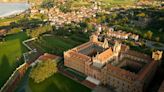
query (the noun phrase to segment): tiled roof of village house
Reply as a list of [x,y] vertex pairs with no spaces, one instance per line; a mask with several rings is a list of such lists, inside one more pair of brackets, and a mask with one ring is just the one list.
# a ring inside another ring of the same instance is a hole
[[42,61],[45,61],[51,59],[57,59],[61,57],[54,55],[46,53],[45,54],[39,57],[38,59]]
[[110,64],[108,64],[107,67],[109,71],[117,77],[119,77],[124,79],[128,81],[132,81],[136,79],[137,77],[137,75],[128,71],[125,70],[118,67],[113,66]]
[[6,30],[0,30],[0,36],[4,35],[8,32]]
[[83,17],[91,17],[93,15],[98,11],[91,8],[82,8],[78,10],[80,11],[74,11],[66,13],[64,13],[58,10],[60,9],[56,8],[53,8],[48,12],[49,18],[49,19],[58,25],[60,25],[66,23],[71,23],[71,21],[77,22],[81,21]]
[[115,34],[116,35],[124,36],[128,36],[129,34],[130,33],[126,33],[117,31],[109,31],[107,32],[113,35]]
[[99,54],[98,59],[102,62],[106,60],[110,57],[112,56],[113,52],[111,48],[110,48],[105,51]]

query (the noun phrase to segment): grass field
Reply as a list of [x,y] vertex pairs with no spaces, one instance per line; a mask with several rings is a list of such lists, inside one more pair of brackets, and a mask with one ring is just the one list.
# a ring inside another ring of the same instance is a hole
[[109,8],[114,7],[118,5],[132,5],[138,0],[96,0],[102,2],[104,4],[100,5],[104,8]]
[[[35,82],[31,79],[29,79],[29,86],[32,92],[90,92],[92,91],[88,88],[68,78],[58,73],[53,76],[38,84],[34,83]],[[29,92],[28,89],[27,92]]]
[[80,34],[73,34],[73,35],[65,37],[58,36],[54,35],[50,36],[42,36],[39,40],[32,42],[33,46],[34,46],[42,51],[54,54],[61,55],[63,54],[63,52],[74,47],[87,41],[88,41],[88,38],[84,37]]
[[117,4],[128,4],[133,3],[138,0],[96,0],[99,1],[104,2],[104,3]]
[[21,15],[20,16],[16,16],[11,18],[8,18],[0,19],[0,26],[5,26],[10,25],[11,22],[15,22],[21,19],[22,18],[24,17]]
[[[30,78],[28,78],[29,73],[28,75],[27,73],[26,79],[25,77],[20,84],[20,85],[16,91],[17,92],[91,92],[91,89],[88,88],[73,80],[68,78],[69,77],[64,76],[59,73],[57,73],[53,75],[53,76],[38,84],[34,83],[34,81]],[[65,51],[85,42],[88,41],[88,37],[86,35],[82,34],[72,34],[69,36],[65,36],[49,35],[45,35],[41,36],[38,40],[31,42],[30,45],[31,45],[39,50],[50,53],[59,54],[57,55],[62,55],[64,51]]]
[[27,48],[23,47],[22,42],[23,40],[27,39],[27,37],[26,33],[22,32],[23,33],[19,33],[12,35],[10,35],[6,37],[6,41],[4,42],[0,42],[0,87],[4,84],[9,77],[18,65],[22,63],[24,61],[22,60],[17,60],[17,58],[19,58],[23,55],[21,54],[27,50],[25,49]]
[[73,2],[71,7],[77,7],[75,8],[80,7],[87,6],[85,7],[92,5],[86,1],[75,1]]

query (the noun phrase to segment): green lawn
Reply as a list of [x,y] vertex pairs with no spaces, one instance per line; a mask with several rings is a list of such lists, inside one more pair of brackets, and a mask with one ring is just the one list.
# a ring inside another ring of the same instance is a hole
[[33,42],[32,43],[35,47],[45,52],[51,53],[53,54],[62,55],[64,51],[65,51],[74,47],[87,41],[88,41],[88,38],[87,37],[83,37],[82,35],[77,34],[73,34],[73,35],[65,37],[57,36],[58,35],[48,36],[42,36],[40,39]]
[[79,7],[86,6],[86,7],[92,5],[86,1],[73,1],[71,8],[72,7],[77,7],[75,8]]
[[99,1],[104,2],[104,3],[117,4],[130,4],[135,2],[136,1],[138,0],[96,0]]
[[4,84],[9,77],[19,64],[20,64],[24,61],[22,59],[18,60],[17,59],[17,58],[21,58],[23,52],[27,51],[25,47],[23,47],[22,42],[23,40],[27,39],[27,37],[26,33],[22,32],[21,33],[13,34],[15,35],[10,35],[6,37],[6,41],[4,42],[0,42],[0,87]]
[[11,22],[15,22],[21,19],[23,16],[19,15],[21,16],[11,17],[13,18],[8,18],[0,19],[0,26],[5,26],[10,25]]
[[[16,91],[17,92],[22,92],[23,89],[23,92],[91,92],[91,89],[88,88],[67,77],[60,74],[61,73],[56,73],[56,74],[52,76],[44,81],[38,84],[34,83],[34,82],[30,77],[29,79],[27,78],[29,74],[28,73],[25,79],[22,80],[24,81],[20,83],[20,85]],[[71,35],[66,37],[62,36],[53,35],[47,36],[42,36],[37,40],[30,43],[30,45],[42,51],[56,54],[61,55],[63,54],[63,51],[65,51],[74,47],[87,41],[88,41],[88,37],[86,35],[82,34],[71,34]]]
[[53,76],[38,84],[34,83],[35,82],[31,79],[29,79],[29,86],[28,90],[25,91],[28,92],[29,92],[29,87],[30,89],[30,91],[35,92],[90,92],[92,91],[88,88],[68,78],[58,73]]
[[103,2],[102,6],[101,4],[102,8],[110,8],[120,5],[126,5],[124,6],[128,5],[132,5],[138,0],[96,0],[99,1]]

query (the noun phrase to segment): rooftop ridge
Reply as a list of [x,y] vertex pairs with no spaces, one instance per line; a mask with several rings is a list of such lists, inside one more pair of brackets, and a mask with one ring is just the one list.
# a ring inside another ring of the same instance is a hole
[[113,52],[111,47],[109,48],[103,52],[99,54],[98,59],[101,61],[103,61],[108,58],[112,56]]

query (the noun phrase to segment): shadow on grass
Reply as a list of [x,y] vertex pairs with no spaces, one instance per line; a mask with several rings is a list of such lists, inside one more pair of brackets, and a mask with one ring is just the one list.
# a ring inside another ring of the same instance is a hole
[[2,48],[0,50],[1,50],[0,54],[1,52],[0,59],[0,89],[3,85],[8,79],[16,68],[22,64],[24,60],[23,61],[22,53],[26,52],[28,50],[23,46],[22,41],[26,39],[27,39],[27,34],[23,32],[19,33],[11,35],[6,36],[6,40],[3,45],[2,43],[1,46]]
[[9,73],[11,68],[9,62],[9,61],[6,55],[3,55],[1,60],[0,61],[1,61],[0,64],[0,89],[7,80],[10,75],[10,73]]
[[[45,91],[51,92],[55,92],[53,91],[58,92],[62,92],[62,90],[60,90],[56,85],[55,87],[53,83],[52,83],[46,88],[47,89],[43,91],[47,92]],[[60,84],[59,83],[59,85],[60,85]]]

